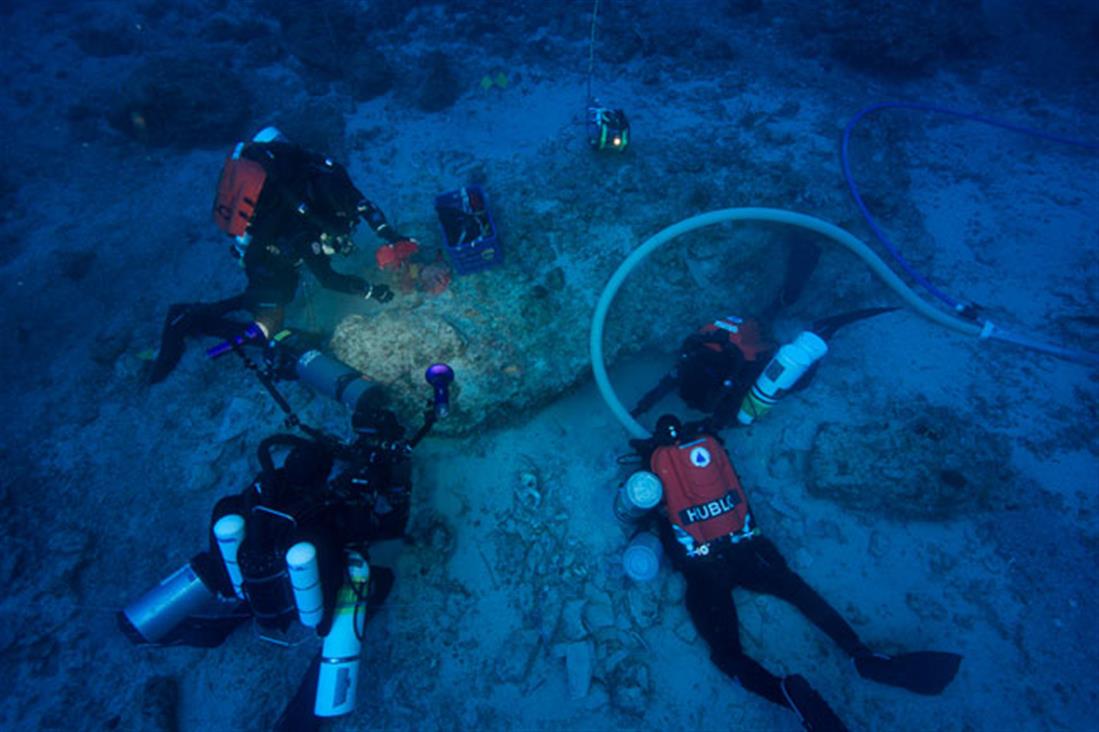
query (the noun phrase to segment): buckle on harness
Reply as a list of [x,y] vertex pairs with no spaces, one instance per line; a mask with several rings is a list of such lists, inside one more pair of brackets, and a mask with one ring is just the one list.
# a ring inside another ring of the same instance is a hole
[[753,528],[745,532],[731,533],[714,539],[688,551],[688,556],[694,558],[708,556],[718,543],[727,542],[733,545],[753,539],[761,533],[758,528]]

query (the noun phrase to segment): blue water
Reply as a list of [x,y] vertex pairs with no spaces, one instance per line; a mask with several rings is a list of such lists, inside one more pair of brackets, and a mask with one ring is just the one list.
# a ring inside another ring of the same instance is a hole
[[[867,244],[943,320],[970,305],[959,330],[907,309],[841,331],[808,389],[787,397],[759,424],[723,433],[764,534],[875,651],[948,650],[965,656],[955,681],[939,696],[924,697],[861,679],[841,651],[786,603],[736,591],[743,649],[776,675],[804,674],[851,730],[1086,730],[1099,697],[1096,512],[1099,508],[1099,306],[1099,9],[1094,2],[683,2],[602,0],[592,3],[217,0],[0,3],[0,238],[2,426],[0,430],[0,728],[15,730],[270,730],[321,642],[314,638],[288,650],[263,642],[247,624],[214,649],[133,647],[117,628],[115,612],[205,548],[213,503],[248,486],[259,468],[253,450],[266,435],[285,430],[283,414],[239,361],[202,358],[214,339],[196,340],[165,384],[143,384],[169,304],[229,298],[246,282],[209,214],[220,169],[234,144],[268,125],[346,165],[357,186],[422,247],[415,273],[378,272],[371,233],[357,233],[358,251],[333,267],[393,286],[397,297],[385,306],[325,291],[308,274],[287,317],[291,328],[357,334],[330,346],[396,391],[412,429],[430,389],[419,377],[432,359],[450,358],[458,375],[453,416],[415,451],[409,539],[371,547],[371,559],[396,571],[395,590],[366,627],[355,713],[324,724],[332,730],[693,729],[798,730],[796,715],[742,689],[715,667],[683,604],[684,582],[668,565],[647,585],[625,578],[620,559],[631,534],[610,509],[630,439],[591,379],[587,331],[601,290],[628,253],[665,227],[705,211],[739,207],[785,208],[836,224]],[[629,276],[606,319],[610,383],[631,405],[670,368],[683,337],[719,316],[761,314],[781,284],[787,228],[723,223],[675,238]],[[486,188],[499,229],[502,263],[431,294],[417,278],[442,250],[434,196],[474,182]],[[821,238],[822,259],[798,301],[765,324],[781,344],[820,317],[856,308],[904,304],[859,258]],[[590,93],[630,117],[630,146],[623,152],[591,150],[584,126]],[[294,383],[282,389],[306,423],[346,436],[346,410]],[[895,101],[946,108],[967,117],[890,107],[851,127],[846,160],[874,232],[845,183],[840,143],[847,123],[869,105]],[[646,418],[665,412],[689,413],[673,394]],[[846,464],[859,481],[840,486],[831,469]]]

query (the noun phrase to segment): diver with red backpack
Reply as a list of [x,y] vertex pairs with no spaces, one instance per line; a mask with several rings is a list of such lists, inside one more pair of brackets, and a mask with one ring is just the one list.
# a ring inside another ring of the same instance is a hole
[[778,597],[790,603],[835,641],[852,658],[858,674],[864,678],[925,695],[939,695],[952,681],[963,657],[950,652],[924,651],[888,656],[872,652],[836,610],[790,568],[776,546],[759,531],[742,484],[720,439],[704,431],[690,432],[671,414],[659,418],[652,439],[631,441],[645,468],[658,478],[663,490],[662,507],[649,513],[645,524],[655,522],[663,551],[686,580],[685,604],[697,631],[710,647],[712,662],[749,691],[797,713],[805,729],[814,732],[842,732],[847,729],[824,700],[801,675],[776,676],[742,651],[736,607],[732,592],[736,587]]
[[[886,656],[872,652],[836,610],[790,568],[776,546],[759,532],[743,486],[718,435],[729,426],[749,424],[766,413],[782,395],[804,389],[810,382],[832,336],[843,326],[897,309],[888,307],[858,310],[819,320],[778,350],[762,336],[758,321],[736,317],[720,318],[684,339],[677,364],[629,412],[635,419],[676,390],[685,405],[707,415],[686,425],[670,413],[661,416],[650,439],[630,441],[643,467],[638,485],[659,484],[662,496],[658,506],[643,514],[637,534],[655,526],[665,554],[686,579],[686,606],[699,635],[709,644],[713,663],[748,690],[776,704],[792,709],[809,732],[842,732],[848,729],[802,675],[776,676],[742,651],[733,589],[740,588],[771,595],[789,602],[837,643],[853,660],[857,671],[864,678],[927,695],[938,695],[953,680],[962,659],[958,654],[932,651]],[[796,301],[817,263],[819,251],[811,241],[795,240],[790,251],[783,290],[765,312],[769,315]]]
[[[406,258],[419,249],[416,242],[393,229],[380,209],[364,197],[351,180],[345,168],[329,158],[287,141],[275,128],[265,128],[248,143],[238,143],[223,167],[213,208],[214,223],[232,238],[231,252],[240,260],[249,282],[242,294],[213,303],[186,303],[171,305],[165,321],[159,352],[147,375],[149,383],[159,383],[173,370],[182,356],[186,337],[204,335],[230,340],[250,331],[265,337],[281,329],[284,307],[294,300],[299,281],[299,269],[305,264],[324,288],[386,304],[394,294],[385,284],[370,284],[360,277],[336,272],[330,262],[335,254],[349,255],[353,250],[352,233],[362,220],[385,242],[377,256],[394,252]],[[229,317],[239,311],[250,311],[252,323]]]
[[[747,425],[768,411],[782,394],[807,388],[813,377],[818,360],[827,352],[827,342],[843,326],[893,311],[895,307],[861,309],[818,320],[792,342],[779,348],[765,337],[759,320],[750,317],[726,316],[706,324],[682,341],[676,365],[629,411],[635,419],[647,412],[669,394],[677,392],[685,406],[708,415],[690,427],[715,434],[737,423]],[[790,243],[783,286],[776,298],[764,309],[762,320],[769,320],[783,308],[796,302],[817,265],[821,249],[811,240],[796,237]]]

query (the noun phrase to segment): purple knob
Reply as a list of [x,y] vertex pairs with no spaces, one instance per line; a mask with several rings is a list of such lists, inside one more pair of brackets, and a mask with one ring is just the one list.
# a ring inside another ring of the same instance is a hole
[[454,371],[449,365],[442,363],[438,363],[430,365],[425,372],[425,379],[434,389],[434,410],[437,418],[445,418],[449,412],[449,387],[454,379]]

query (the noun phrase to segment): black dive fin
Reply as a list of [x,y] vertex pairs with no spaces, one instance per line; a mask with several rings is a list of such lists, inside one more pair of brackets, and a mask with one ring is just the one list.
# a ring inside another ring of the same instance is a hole
[[823,699],[801,675],[792,675],[784,678],[781,683],[781,688],[788,704],[800,718],[803,728],[809,732],[848,732],[848,729]]
[[782,290],[779,301],[782,306],[789,306],[798,300],[810,277],[817,267],[821,253],[821,248],[814,242],[807,239],[797,238],[792,241],[788,258]]
[[923,651],[892,656],[872,655],[856,657],[854,662],[858,673],[864,678],[880,683],[905,689],[919,694],[930,695],[938,695],[952,682],[959,668],[963,656],[947,652]]
[[317,732],[320,728],[320,719],[313,712],[315,701],[321,656],[318,651],[311,662],[301,682],[297,691],[276,722],[275,727],[275,732]]
[[855,322],[897,310],[897,307],[879,307],[877,308],[869,308],[852,311],[829,317],[816,321],[810,329],[815,334],[825,340],[830,339],[840,328]]

